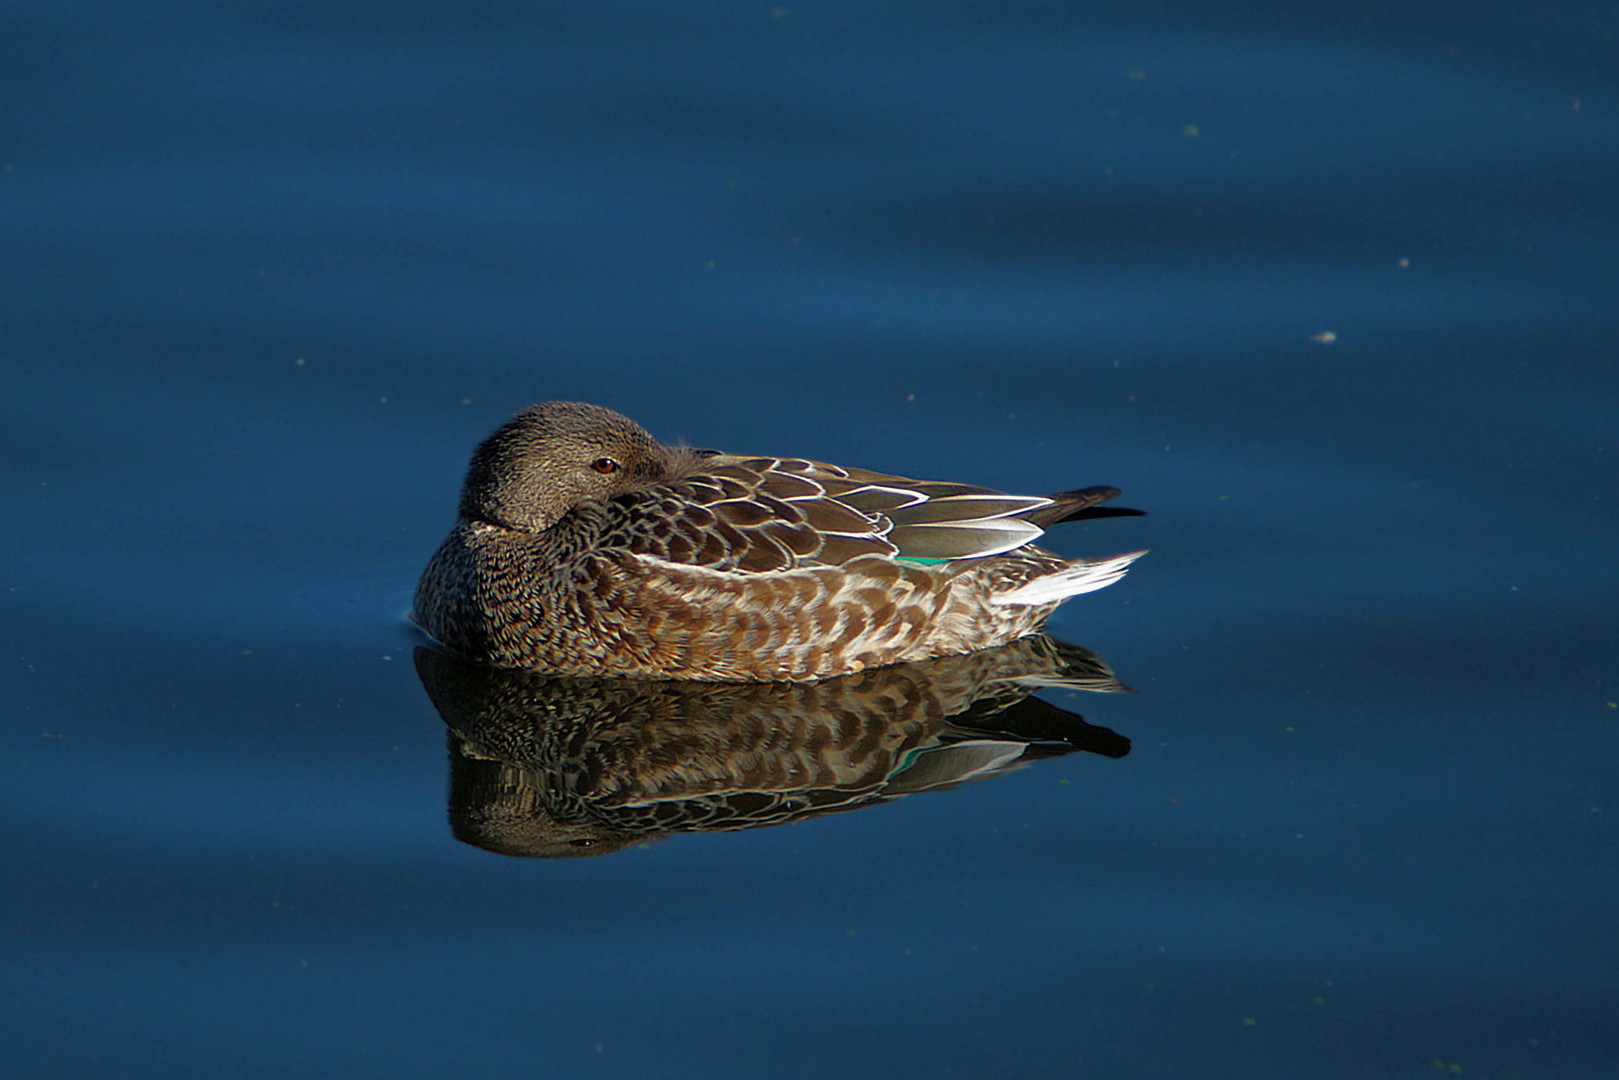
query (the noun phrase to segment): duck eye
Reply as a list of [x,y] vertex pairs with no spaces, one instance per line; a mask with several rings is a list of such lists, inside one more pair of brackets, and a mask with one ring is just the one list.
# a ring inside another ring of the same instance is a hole
[[606,457],[596,459],[591,465],[591,469],[601,474],[612,474],[620,469],[620,464],[614,459]]

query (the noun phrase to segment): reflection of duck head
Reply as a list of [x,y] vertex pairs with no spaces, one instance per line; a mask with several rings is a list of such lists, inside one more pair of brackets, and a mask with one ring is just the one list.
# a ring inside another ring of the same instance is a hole
[[718,684],[556,676],[481,667],[423,647],[416,650],[417,673],[450,730],[451,764],[450,818],[457,838],[501,854],[550,857],[607,853],[672,832],[737,830],[778,824],[994,775],[1030,759],[1084,750],[1118,758],[1128,752],[1129,740],[1030,695],[1041,686],[1111,692],[1126,689],[1091,651],[1038,634],[989,651],[881,668],[810,684]]

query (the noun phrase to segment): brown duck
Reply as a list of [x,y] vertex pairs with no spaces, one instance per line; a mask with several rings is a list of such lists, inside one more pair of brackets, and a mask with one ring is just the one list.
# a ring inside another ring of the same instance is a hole
[[1045,497],[1011,495],[963,484],[914,480],[801,459],[734,455],[662,445],[636,423],[604,407],[551,401],[520,412],[477,447],[463,486],[457,523],[429,563],[416,589],[414,619],[452,653],[494,665],[561,673],[739,682],[821,679],[879,666],[995,647],[1036,631],[1061,601],[1116,582],[1142,551],[1099,560],[1065,560],[1031,543],[1054,523],[1139,512],[1098,507],[1119,491],[1099,486]]

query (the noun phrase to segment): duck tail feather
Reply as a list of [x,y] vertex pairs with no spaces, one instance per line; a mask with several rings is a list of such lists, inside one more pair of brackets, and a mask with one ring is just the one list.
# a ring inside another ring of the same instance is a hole
[[1049,504],[1023,516],[1032,523],[1044,528],[1067,522],[1107,517],[1142,516],[1144,511],[1120,507],[1098,508],[1100,504],[1115,498],[1121,493],[1119,489],[1111,486],[1095,486],[1048,495]]
[[1015,589],[993,596],[992,602],[1005,605],[1033,606],[1059,602],[1074,596],[1098,590],[1112,584],[1121,578],[1132,563],[1147,552],[1137,551],[1106,559],[1073,561],[1056,571],[1033,578]]

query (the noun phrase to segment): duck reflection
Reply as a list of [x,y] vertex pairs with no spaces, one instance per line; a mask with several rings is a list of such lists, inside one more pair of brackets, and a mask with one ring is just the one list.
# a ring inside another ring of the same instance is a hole
[[876,669],[815,683],[721,684],[554,676],[482,667],[424,647],[416,649],[417,673],[450,730],[450,821],[459,840],[512,856],[549,857],[604,854],[670,833],[736,830],[780,824],[996,775],[1037,759],[1083,750],[1115,758],[1129,753],[1129,739],[1030,695],[1041,686],[1104,692],[1127,691],[1095,652],[1038,634],[992,650]]

